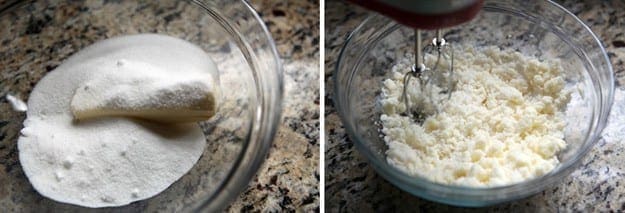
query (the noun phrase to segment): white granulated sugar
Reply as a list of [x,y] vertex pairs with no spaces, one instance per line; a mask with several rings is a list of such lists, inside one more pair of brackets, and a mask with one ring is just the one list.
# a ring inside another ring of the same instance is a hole
[[[188,91],[188,88],[175,88],[189,86],[196,88],[202,87],[194,83],[170,83],[174,88],[165,88],[166,84],[161,82],[157,76],[166,73],[173,76],[210,76],[210,86],[217,85],[218,75],[215,65],[201,49],[183,40],[162,35],[144,34],[108,39],[89,46],[71,57],[60,66],[45,76],[35,87],[29,99],[27,116],[18,143],[20,162],[30,182],[39,193],[54,200],[89,207],[101,207],[125,205],[131,202],[148,198],[160,193],[191,169],[202,153],[205,145],[205,137],[196,123],[176,124],[156,123],[122,117],[104,117],[75,122],[70,108],[70,102],[76,90],[85,85],[93,84],[96,90],[107,91],[105,82],[95,78],[110,78],[111,87],[110,94],[97,93],[103,97],[111,98],[126,95],[119,104],[109,99],[105,101],[83,97],[78,101],[93,101],[96,110],[100,106],[128,107],[141,110],[163,103],[168,107],[189,107],[159,100],[141,100],[143,94],[162,94],[156,90]],[[147,90],[133,95],[131,86],[137,86]],[[143,81],[139,75],[147,75]],[[191,100],[198,94],[190,94]],[[116,69],[120,64],[123,69]]]
[[28,110],[26,103],[23,102],[23,101],[16,97],[10,94],[7,94],[5,97],[6,99],[10,104],[13,110],[20,112],[24,112]]
[[[381,120],[384,139],[388,146],[387,159],[389,164],[413,176],[420,176],[438,183],[476,187],[485,187],[506,185],[524,181],[550,172],[559,162],[556,154],[566,147],[563,133],[566,124],[563,111],[570,99],[570,92],[566,91],[561,66],[557,63],[542,62],[511,51],[501,51],[496,46],[478,50],[468,48],[462,52],[455,52],[455,73],[457,85],[449,100],[440,107],[440,113],[431,112],[421,125],[410,118],[399,114],[405,111],[405,105],[400,101],[403,85],[403,75],[409,68],[411,64],[410,58],[402,59],[393,69],[393,78],[384,80],[380,102],[382,110]],[[416,105],[432,104],[424,99],[417,81],[411,81],[408,99]],[[436,107],[420,106],[426,109]]]

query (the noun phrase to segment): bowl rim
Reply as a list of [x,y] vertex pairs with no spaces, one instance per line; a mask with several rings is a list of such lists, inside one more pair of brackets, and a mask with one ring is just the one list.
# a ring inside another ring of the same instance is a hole
[[[194,206],[187,212],[221,212],[235,200],[248,186],[253,177],[255,176],[265,160],[271,147],[279,126],[282,116],[282,106],[284,91],[283,66],[279,56],[275,42],[265,23],[249,1],[239,0],[242,5],[252,16],[262,31],[263,40],[267,40],[271,54],[276,67],[275,76],[271,76],[277,83],[276,88],[263,91],[260,95],[258,107],[253,113],[253,121],[249,128],[250,130],[247,135],[247,142],[241,149],[239,155],[223,180],[207,199],[200,201],[195,201]],[[227,22],[230,20],[225,20],[201,0],[187,0],[206,10],[213,17]],[[258,131],[257,141],[251,141],[250,136],[253,131]],[[251,50],[241,49],[242,52],[246,52],[251,55],[255,55],[251,46],[247,45],[245,46]],[[250,67],[257,72],[268,73],[261,70],[257,70],[256,66]],[[227,31],[233,36],[238,36],[235,32]]]
[[[341,91],[340,84],[338,77],[347,48],[354,37],[364,29],[367,23],[375,19],[386,19],[386,23],[394,23],[394,25],[385,29],[392,32],[389,28],[400,27],[394,21],[378,14],[373,14],[364,19],[354,30],[350,32],[342,46],[334,70],[334,96],[333,101],[345,129],[359,151],[382,177],[399,188],[411,194],[430,200],[453,205],[477,207],[496,204],[526,197],[544,190],[546,186],[558,182],[561,178],[569,176],[597,141],[605,126],[613,102],[614,84],[613,68],[605,50],[597,36],[587,25],[571,12],[555,2],[549,0],[545,2],[554,9],[560,11],[569,16],[587,32],[592,36],[593,43],[597,44],[600,48],[602,60],[606,62],[608,77],[608,96],[606,102],[607,113],[599,114],[597,119],[592,119],[591,129],[595,125],[595,134],[589,138],[590,142],[581,147],[581,151],[569,161],[561,163],[562,168],[557,173],[551,172],[540,177],[509,185],[490,187],[473,187],[443,184],[430,181],[422,177],[411,176],[391,166],[385,161],[381,161],[365,144],[366,139],[357,134],[354,127],[348,120],[346,109],[339,100],[341,95],[348,92]],[[505,196],[486,199],[479,199],[489,194],[505,192]],[[599,94],[597,104],[602,103],[603,97]],[[533,186],[531,190],[527,190],[528,184]],[[434,193],[443,193],[444,195],[431,195]],[[484,8],[492,7],[485,3]],[[467,196],[461,199],[456,196]],[[598,122],[604,118],[606,122]]]

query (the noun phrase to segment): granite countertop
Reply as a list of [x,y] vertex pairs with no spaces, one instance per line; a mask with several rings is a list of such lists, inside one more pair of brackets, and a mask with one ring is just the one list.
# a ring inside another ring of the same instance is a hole
[[233,212],[248,211],[319,211],[319,136],[319,40],[319,2],[314,0],[298,1],[253,0],[252,3],[266,23],[275,41],[284,66],[285,95],[283,109],[283,119],[268,157],[247,190],[232,204],[229,210]]
[[[385,212],[436,211],[445,212],[454,210],[473,211],[489,211],[554,212],[560,210],[587,211],[591,212],[615,210],[625,211],[625,186],[621,182],[625,176],[625,163],[620,155],[625,148],[625,142],[622,138],[623,127],[611,124],[625,119],[625,111],[615,106],[625,104],[623,97],[623,90],[618,90],[609,125],[604,132],[602,139],[598,141],[583,161],[581,166],[558,185],[528,198],[480,209],[465,209],[423,200],[400,190],[379,176],[356,149],[346,133],[333,105],[333,90],[326,89],[325,133],[327,137],[325,153],[325,207],[330,212],[344,211],[355,212],[366,211]],[[581,18],[602,40],[616,73],[618,88],[625,88],[625,35],[623,30],[625,25],[625,3],[616,1],[558,1]],[[333,71],[339,51],[347,35],[368,13],[362,9],[339,1],[326,1],[325,74],[326,88],[333,88]]]
[[[53,211],[80,212],[84,209],[50,200],[38,194],[26,179],[19,162],[17,144],[18,133],[25,118],[24,113],[13,112],[3,95],[10,93],[26,100],[32,88],[45,73],[51,71],[70,55],[84,47],[97,41],[116,35],[143,33],[163,33],[197,42],[210,29],[202,29],[203,24],[212,22],[199,7],[180,1],[165,1],[161,2],[141,1],[92,0],[65,2],[71,6],[49,7],[41,13],[29,13],[22,10],[6,15],[14,18],[0,20],[1,31],[0,63],[0,118],[0,212],[48,212]],[[319,83],[319,5],[317,1],[283,1],[253,0],[252,3],[265,21],[276,43],[283,64],[284,90],[282,121],[268,156],[248,187],[226,210],[233,212],[250,211],[314,211],[319,209]],[[192,191],[198,188],[199,179],[198,170],[192,170],[164,192],[152,198],[125,206],[122,211],[163,211],[170,212],[188,205],[184,198],[194,199]],[[24,10],[39,10],[48,4],[29,6]],[[104,212],[117,211],[121,209],[102,208],[97,210]],[[0,8],[7,2],[0,1]]]

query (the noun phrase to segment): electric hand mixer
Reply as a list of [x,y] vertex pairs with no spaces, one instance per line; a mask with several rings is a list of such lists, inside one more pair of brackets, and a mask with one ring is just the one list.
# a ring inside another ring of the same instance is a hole
[[[399,23],[413,28],[415,36],[414,47],[415,64],[413,65],[411,70],[404,75],[404,87],[402,93],[402,100],[405,104],[407,110],[402,114],[409,115],[418,120],[421,118],[420,113],[414,111],[414,107],[410,107],[409,101],[407,95],[408,86],[411,78],[417,78],[420,82],[421,92],[430,92],[429,99],[439,112],[439,107],[445,100],[449,99],[454,88],[453,75],[454,70],[453,57],[453,50],[451,46],[443,37],[442,28],[454,26],[470,20],[478,13],[483,4],[483,0],[348,0],[354,3],[392,18]],[[436,35],[431,44],[423,47],[421,36],[421,30],[436,30]],[[434,63],[427,63],[432,65],[426,66],[424,52],[428,53],[433,51],[436,59]],[[434,86],[438,89],[425,89],[426,85]],[[447,66],[440,66],[443,61],[448,62]]]

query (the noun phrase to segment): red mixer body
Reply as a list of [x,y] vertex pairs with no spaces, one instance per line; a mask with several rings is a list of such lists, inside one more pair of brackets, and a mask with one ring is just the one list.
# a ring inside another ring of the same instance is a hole
[[[480,10],[483,4],[484,0],[475,0],[460,8],[456,8],[440,12],[435,11],[429,12],[418,12],[407,9],[409,7],[402,8],[402,7],[387,3],[385,0],[347,0],[356,4],[389,17],[395,20],[399,23],[413,28],[430,30],[449,27],[461,24],[470,20],[473,19]],[[419,4],[420,0],[411,1],[411,4]]]

